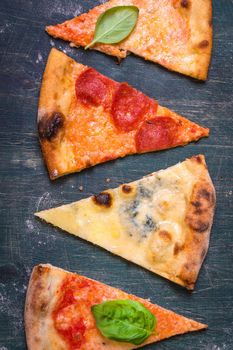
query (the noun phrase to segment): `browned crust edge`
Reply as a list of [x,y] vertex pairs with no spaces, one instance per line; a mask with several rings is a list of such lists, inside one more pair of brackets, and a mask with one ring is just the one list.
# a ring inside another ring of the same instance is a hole
[[[61,143],[64,131],[66,120],[71,105],[74,92],[73,91],[73,79],[72,75],[74,67],[78,65],[74,60],[59,50],[52,48],[48,58],[42,81],[39,100],[37,121],[38,125],[39,138],[44,159],[49,172],[50,178],[52,180],[58,177],[60,173],[64,174],[62,167],[62,162],[59,162],[63,150],[61,146]],[[52,130],[55,115],[59,115],[62,120],[62,124],[64,128],[56,128]],[[43,130],[47,131],[48,129],[51,136],[51,140],[43,136]],[[86,67],[80,64],[80,71]],[[70,152],[69,158],[72,163],[72,155]],[[55,138],[51,132],[55,134]],[[62,168],[57,168],[59,166]]]
[[25,326],[25,330],[28,350],[42,350],[42,343],[40,337],[41,323],[40,310],[43,303],[46,282],[49,271],[49,266],[46,267],[42,265],[37,265],[33,270],[30,279],[27,291],[24,314]]
[[[49,264],[39,264],[33,268],[28,287],[26,297],[24,313],[25,328],[26,338],[28,350],[41,350],[46,348],[47,340],[46,333],[50,334],[51,330],[48,327],[48,322],[51,317],[51,311],[54,301],[56,301],[56,289],[66,274],[67,272],[59,268],[55,268]],[[53,269],[56,273],[56,278],[52,277]],[[57,339],[53,338],[54,342],[53,347],[57,344]],[[58,344],[56,348],[62,348]],[[59,344],[61,344],[60,340]]]
[[[212,0],[194,0],[192,3],[192,8],[191,17],[193,24],[193,28],[191,24],[191,30],[194,28],[198,31],[201,39],[198,44],[198,49],[203,51],[199,55],[199,68],[195,74],[190,76],[194,78],[201,80],[206,80],[208,76],[208,70],[211,60],[212,55],[213,39],[213,32],[212,9]],[[200,17],[200,13],[206,16],[205,17],[201,16]]]
[[216,202],[216,195],[214,186],[211,179],[206,164],[204,155],[197,155],[190,159],[193,164],[194,172],[196,167],[202,168],[200,176],[193,189],[189,204],[187,209],[185,221],[188,226],[189,230],[187,237],[186,261],[183,265],[178,277],[182,281],[184,286],[188,289],[193,290],[201,267],[208,250],[210,238],[210,234],[212,226]]
[[64,113],[64,110],[68,109],[70,104],[70,100],[67,100],[66,104],[58,107],[57,98],[54,97],[61,95],[63,88],[63,81],[65,72],[65,68],[68,64],[72,62],[70,58],[59,51],[53,48],[50,52],[44,73],[43,75],[40,93],[38,109],[38,118],[37,116],[38,130],[39,138],[42,152],[45,163],[48,169],[49,175],[51,180],[56,178],[56,172],[53,170],[57,167],[56,156],[57,147],[59,144],[59,140],[54,140],[51,142],[44,137],[41,136],[41,130],[46,130],[53,113],[56,111],[59,113]]
[[[64,78],[68,75],[67,67],[70,66],[77,63],[74,60],[62,52],[54,48],[52,48],[49,54],[46,66],[43,75],[40,93],[38,109],[38,123],[44,118],[46,113],[53,112],[56,107],[57,109],[57,97],[63,95],[64,83]],[[64,113],[69,108],[71,99],[67,98],[60,107],[60,112]]]
[[215,189],[209,174],[204,155],[199,154],[188,159],[188,166],[191,167],[192,172],[197,174],[198,179],[193,188],[190,200],[187,208],[185,220],[187,225],[186,237],[184,245],[181,247],[177,247],[177,252],[174,254],[179,254],[179,250],[184,252],[185,256],[185,259],[178,274],[174,276],[162,271],[156,272],[158,274],[184,287],[189,290],[193,290],[196,282],[203,262],[208,251],[210,236],[214,215],[216,203],[216,196]]

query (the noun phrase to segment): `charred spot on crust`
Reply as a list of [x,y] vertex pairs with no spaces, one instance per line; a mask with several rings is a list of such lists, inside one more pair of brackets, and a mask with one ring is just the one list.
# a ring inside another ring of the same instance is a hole
[[86,166],[85,164],[86,168],[88,168],[92,167],[92,164],[90,160],[87,160],[86,162]]
[[131,193],[133,189],[132,186],[128,185],[123,185],[122,187],[122,191],[127,194]]
[[178,243],[175,243],[173,254],[176,255],[178,255],[183,249],[184,251],[184,247],[183,243],[182,245]]
[[190,0],[181,0],[181,7],[186,8],[188,8],[190,4],[189,1]]
[[189,290],[192,291],[194,289],[195,283],[196,282],[192,282],[192,281],[188,279],[183,279],[182,277],[183,284],[184,282],[184,287]]
[[63,114],[56,112],[54,112],[50,117],[46,118],[44,118],[39,122],[38,127],[39,135],[41,139],[45,139],[49,141],[56,136],[61,128],[63,127],[64,123],[64,118]]
[[38,274],[42,274],[44,270],[44,267],[40,265],[37,267],[37,270]]
[[195,220],[197,221],[194,221],[190,223],[190,227],[194,230],[199,233],[204,233],[209,227],[209,222],[205,222],[200,220]]
[[191,205],[195,208],[195,212],[198,214],[204,213],[205,212],[214,205],[215,199],[214,193],[205,188],[200,188],[197,193],[196,198],[196,200],[191,202]]
[[203,233],[209,229],[211,222],[212,213],[215,203],[215,196],[214,192],[211,187],[209,183],[203,183],[201,186],[197,185],[194,189],[192,197],[194,199],[190,203],[188,213],[186,219],[186,221],[190,228],[198,233]]
[[198,201],[194,201],[190,203],[196,208],[200,208],[201,207],[201,203]]
[[205,48],[209,46],[209,41],[208,40],[204,40],[199,43],[199,48]]
[[110,194],[106,192],[101,192],[101,193],[92,197],[93,200],[96,205],[102,206],[108,208],[110,208],[112,204],[112,198],[111,194]]
[[191,262],[189,263],[185,263],[182,268],[182,272],[179,277],[183,280],[184,283],[186,288],[190,290],[191,290],[195,287],[194,286],[197,276],[196,272],[197,270],[197,266],[195,262]]
[[211,204],[213,204],[214,199],[212,193],[207,190],[208,189],[202,188],[199,192],[199,196],[205,199]]
[[47,303],[42,303],[40,307],[41,312],[44,313],[47,311],[48,305]]
[[193,156],[192,159],[196,161],[198,162],[196,163],[202,164],[202,157],[199,155],[195,156]]
[[40,343],[41,341],[41,340],[37,335],[36,337],[35,335],[34,340],[36,343]]
[[172,239],[171,235],[168,231],[164,230],[163,230],[158,233],[160,237],[161,238],[165,240],[166,241],[171,241]]

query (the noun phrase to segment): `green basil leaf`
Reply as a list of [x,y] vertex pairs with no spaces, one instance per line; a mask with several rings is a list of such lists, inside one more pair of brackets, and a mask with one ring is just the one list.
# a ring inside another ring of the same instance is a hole
[[109,301],[93,306],[91,309],[95,319],[97,327],[104,336],[109,339],[121,342],[127,342],[136,345],[140,345],[154,332],[157,321],[155,316],[142,304],[136,301],[127,299],[125,300],[117,300]]
[[84,48],[86,49],[92,46],[97,42],[107,44],[112,44],[120,42],[124,39],[131,33],[135,26],[138,18],[139,10],[136,6],[117,6],[111,8],[107,10],[99,16],[96,25],[93,41],[88,45]]

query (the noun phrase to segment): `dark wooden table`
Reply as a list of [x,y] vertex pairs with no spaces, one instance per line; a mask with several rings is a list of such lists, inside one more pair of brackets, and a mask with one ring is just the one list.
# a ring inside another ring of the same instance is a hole
[[[1,42],[0,71],[0,149],[1,161],[0,172],[1,184],[0,193],[1,197],[0,248],[0,350],[26,350],[24,332],[23,311],[26,289],[32,266],[42,262],[48,262],[104,282],[151,300],[163,306],[209,324],[208,331],[176,337],[151,346],[146,349],[169,350],[233,350],[233,190],[232,186],[233,172],[232,156],[233,146],[233,82],[232,78],[233,50],[233,0],[214,0],[214,46],[212,62],[208,82],[201,83],[166,70],[154,64],[133,56],[128,57],[121,65],[116,65],[114,59],[98,52],[85,52],[81,49],[70,49],[68,44],[58,40],[52,40],[44,31],[45,25],[62,21],[84,11],[101,2],[96,0],[0,0],[0,38]],[[202,268],[195,291],[191,294],[179,287],[101,249],[53,228],[36,220],[32,214],[36,211],[80,199],[109,187],[114,187],[124,182],[135,180],[148,173],[171,165],[197,153],[205,154],[211,175],[217,190],[217,208],[208,255]],[[42,159],[37,137],[36,119],[38,97],[42,74],[51,46],[55,46],[80,62],[92,66],[116,80],[128,82],[172,109],[211,129],[210,137],[185,147],[161,152],[129,157],[92,168],[85,171],[50,182]],[[81,185],[85,188],[82,194],[78,189]],[[110,184],[105,182],[107,177],[111,179]]]

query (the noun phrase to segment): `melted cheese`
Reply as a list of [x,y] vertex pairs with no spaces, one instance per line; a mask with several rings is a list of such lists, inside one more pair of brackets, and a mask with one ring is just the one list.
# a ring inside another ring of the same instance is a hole
[[128,185],[133,190],[129,193],[123,193],[123,186],[106,192],[112,197],[112,205],[108,207],[97,204],[92,197],[67,205],[38,213],[36,215],[57,227],[100,246],[109,251],[159,274],[174,280],[184,259],[183,252],[179,252],[179,260],[174,254],[175,245],[180,247],[185,244],[187,228],[185,221],[186,210],[192,193],[193,187],[197,180],[197,174],[192,172],[191,159],[186,161],[165,170],[160,171]]

